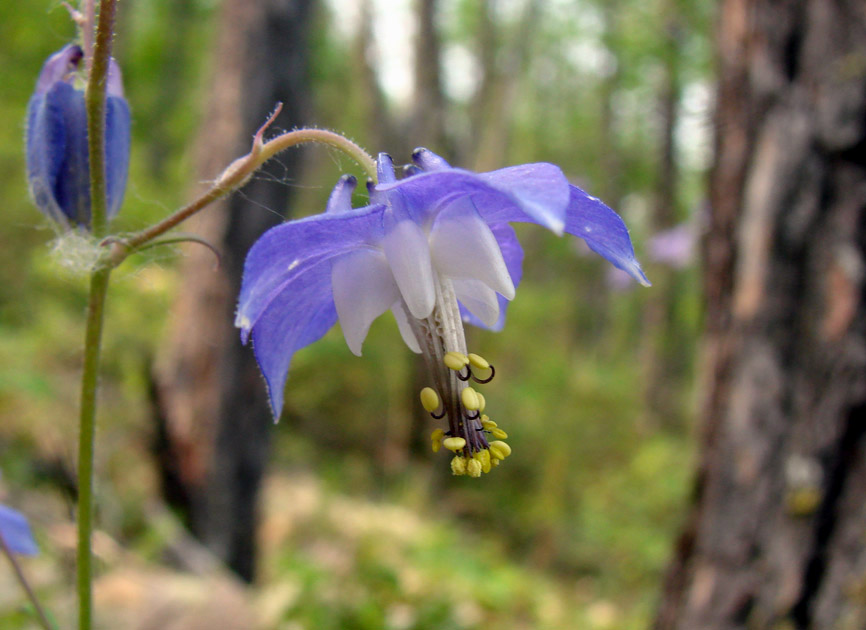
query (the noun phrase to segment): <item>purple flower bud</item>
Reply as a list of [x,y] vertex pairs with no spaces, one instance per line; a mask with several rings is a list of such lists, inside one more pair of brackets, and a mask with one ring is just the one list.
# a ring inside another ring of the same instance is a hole
[[[83,91],[75,86],[76,71],[83,57],[81,47],[68,45],[50,57],[44,65],[28,107],[26,146],[28,179],[31,195],[40,211],[60,224],[90,226],[90,187],[85,104]],[[107,215],[110,220],[119,210],[126,184],[129,161],[130,139],[130,114],[123,92],[120,70],[113,58],[109,66],[107,81],[105,144]]]

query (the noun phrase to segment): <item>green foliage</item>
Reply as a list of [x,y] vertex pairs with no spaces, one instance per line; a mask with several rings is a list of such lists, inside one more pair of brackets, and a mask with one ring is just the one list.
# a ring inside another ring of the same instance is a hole
[[[686,497],[691,471],[692,376],[700,307],[696,272],[652,268],[651,279],[665,278],[673,288],[669,325],[664,334],[673,416],[656,418],[646,411],[643,306],[648,293],[608,289],[601,261],[582,256],[572,240],[521,227],[526,253],[524,277],[502,333],[470,332],[470,346],[496,364],[498,377],[484,389],[490,415],[509,433],[514,455],[484,479],[451,478],[446,455],[412,450],[418,367],[386,317],[374,324],[360,360],[350,354],[338,329],[296,356],[288,386],[288,414],[275,430],[274,479],[313,495],[311,513],[293,516],[290,529],[267,544],[260,591],[292,586],[271,627],[448,629],[477,628],[645,627]],[[646,240],[656,175],[658,119],[654,107],[664,54],[665,7],[674,6],[682,31],[682,79],[687,85],[709,82],[708,3],[618,1],[614,22],[605,23],[605,1],[543,3],[521,73],[511,77],[516,95],[506,120],[508,141],[495,166],[535,160],[553,161],[592,192],[608,186],[606,158],[616,157],[616,191],[638,247]],[[0,45],[6,78],[0,104],[0,184],[4,193],[0,279],[0,463],[9,497],[53,506],[34,525],[42,533],[64,517],[56,488],[63,469],[71,470],[85,289],[82,279],[61,271],[46,245],[54,235],[26,198],[22,140],[26,104],[42,61],[73,33],[62,6],[0,2]],[[183,203],[191,189],[193,139],[202,127],[207,78],[219,62],[207,56],[214,29],[214,3],[141,0],[122,7],[117,45],[133,115],[133,163],[119,229],[136,230]],[[176,257],[166,249],[131,259],[117,272],[108,303],[98,453],[101,528],[155,564],[169,537],[151,515],[159,491],[146,446],[152,439],[147,371],[168,318],[178,278]],[[313,36],[311,63],[317,124],[344,130],[375,153],[378,139],[351,42],[340,39],[322,10]],[[321,208],[330,185],[338,176],[330,153],[312,151],[308,177],[299,184],[299,214]],[[479,3],[460,2],[441,26],[447,43],[478,51]],[[701,165],[683,164],[676,218],[684,221],[703,198]],[[48,595],[62,600],[65,558],[58,540],[43,533]],[[496,14],[498,59],[515,47],[521,12]],[[618,72],[613,95],[616,125],[606,140],[602,114],[612,55]],[[0,626],[29,627],[15,600],[0,599]],[[451,104],[452,129],[471,134],[472,102]],[[462,135],[456,142],[467,166],[474,157],[471,144]],[[291,510],[276,495],[265,511]],[[424,442],[435,424],[426,421]]]

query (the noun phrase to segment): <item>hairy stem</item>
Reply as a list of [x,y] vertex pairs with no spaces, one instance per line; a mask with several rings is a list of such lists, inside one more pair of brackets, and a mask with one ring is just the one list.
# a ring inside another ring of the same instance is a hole
[[95,37],[93,52],[85,95],[88,142],[91,208],[91,228],[94,235],[98,237],[104,236],[107,227],[105,157],[105,132],[106,82],[110,59],[117,0],[101,0]]
[[127,255],[173,228],[208,205],[244,185],[258,168],[276,154],[291,147],[306,143],[324,144],[340,150],[357,162],[375,182],[377,178],[377,162],[359,146],[350,140],[336,133],[320,129],[300,129],[282,134],[265,143],[260,140],[267,123],[256,135],[252,149],[249,154],[235,160],[203,195],[158,223],[121,241],[113,241],[111,261],[116,267]]
[[2,536],[0,534],[0,548],[9,560],[18,581],[21,585],[33,607],[40,625],[46,630],[55,630],[32,588],[26,578],[21,567],[12,551]]
[[[79,614],[79,630],[90,630],[92,626],[92,573],[93,475],[96,398],[105,301],[111,270],[110,266],[100,266],[91,275],[84,348],[84,364],[82,373],[78,454],[78,476],[79,498],[78,504],[77,587]],[[106,83],[110,60],[117,0],[100,0],[99,11],[85,96],[87,123],[90,183],[91,228],[95,237],[105,236],[107,228],[105,158],[105,129]],[[86,16],[92,29],[92,16]]]
[[78,457],[78,534],[77,557],[77,589],[79,605],[79,630],[90,630],[92,623],[92,556],[91,545],[94,506],[93,493],[94,446],[98,377],[105,302],[111,269],[104,267],[93,272],[90,281],[90,295],[87,314],[84,348],[84,360],[81,387]]

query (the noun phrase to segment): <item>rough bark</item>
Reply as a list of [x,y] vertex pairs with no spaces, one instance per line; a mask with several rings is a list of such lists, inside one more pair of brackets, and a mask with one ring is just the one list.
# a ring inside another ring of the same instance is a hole
[[666,580],[656,627],[662,629],[862,628],[866,622],[866,544],[866,405],[866,309],[864,305],[866,226],[866,6],[858,0],[727,0],[722,3],[718,36],[719,71],[715,161],[711,179],[712,218],[705,249],[706,328],[703,439],[693,505]]
[[[221,268],[215,270],[213,255],[203,248],[190,247],[185,253],[181,285],[171,318],[172,326],[154,372],[155,416],[159,430],[157,451],[167,499],[184,513],[193,532],[245,580],[253,579],[255,563],[256,498],[268,451],[269,427],[272,421],[263,384],[249,348],[242,347],[232,323],[245,254],[258,235],[283,219],[293,191],[282,180],[296,178],[300,167],[300,152],[285,153],[276,164],[268,167],[239,193],[201,213],[188,228],[216,245],[223,255]],[[227,0],[222,7],[220,34],[217,41],[213,87],[200,138],[198,164],[202,178],[214,178],[233,159],[249,150],[251,137],[279,100],[284,108],[274,128],[290,128],[304,123],[307,109],[307,39],[313,0]]]

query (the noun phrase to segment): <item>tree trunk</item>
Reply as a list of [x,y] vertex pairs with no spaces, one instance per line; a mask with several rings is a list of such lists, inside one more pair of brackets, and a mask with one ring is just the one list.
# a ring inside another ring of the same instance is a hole
[[866,229],[866,10],[861,0],[724,0],[718,36],[720,72],[716,118],[716,155],[711,180],[712,219],[705,247],[706,332],[704,361],[706,381],[701,452],[693,505],[666,580],[656,625],[659,629],[799,628],[801,630],[866,627],[866,352],[866,312],[864,296]]
[[[281,221],[293,191],[280,180],[297,178],[301,154],[289,151],[252,181],[242,191],[204,211],[188,228],[216,245],[222,255],[221,267],[215,270],[213,255],[203,248],[189,247],[183,264],[181,287],[172,314],[172,327],[154,372],[155,414],[159,430],[158,455],[166,498],[185,515],[193,532],[246,581],[254,577],[257,492],[268,452],[269,427],[272,422],[265,389],[249,347],[242,347],[232,321],[246,252],[263,231]],[[274,128],[292,128],[307,120],[307,46],[312,0],[227,0],[223,6],[215,59],[215,77],[200,141],[199,168],[202,178],[213,178],[232,160],[248,151],[253,135],[279,101],[284,108]]]

